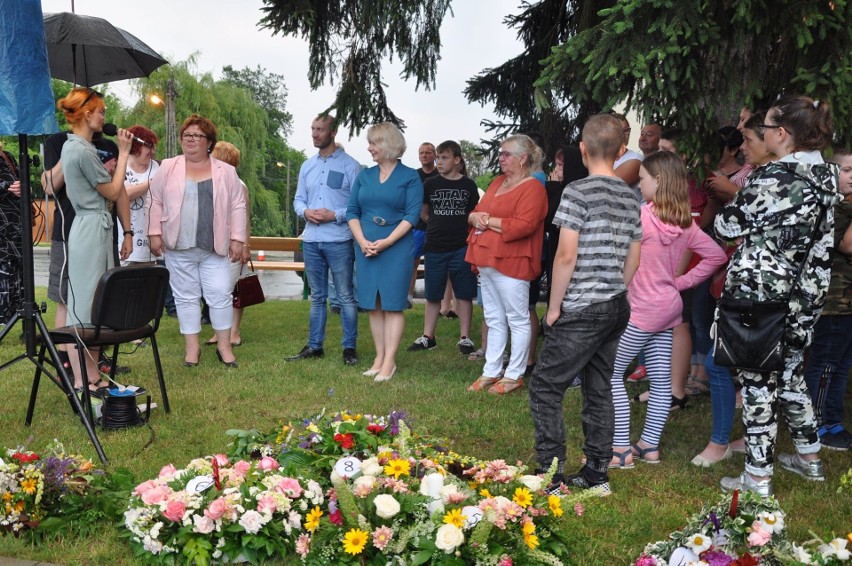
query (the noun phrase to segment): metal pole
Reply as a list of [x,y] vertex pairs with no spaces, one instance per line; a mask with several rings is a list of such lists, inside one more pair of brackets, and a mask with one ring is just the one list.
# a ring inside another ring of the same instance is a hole
[[177,138],[175,114],[175,104],[176,92],[174,86],[174,80],[171,76],[167,82],[165,108],[166,118],[166,158],[174,157],[177,153]]
[[[292,203],[290,199],[290,176],[291,166],[288,158],[287,165],[286,192],[285,213],[285,225],[290,230],[290,210],[292,206]],[[293,235],[298,235],[298,230],[297,232]]]

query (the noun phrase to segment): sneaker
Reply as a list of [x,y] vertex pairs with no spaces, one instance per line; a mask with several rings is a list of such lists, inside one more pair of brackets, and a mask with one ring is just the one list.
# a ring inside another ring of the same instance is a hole
[[461,354],[466,355],[472,354],[475,350],[475,346],[472,340],[467,337],[461,337],[457,344],[457,346]]
[[414,343],[407,348],[407,351],[415,351],[430,350],[436,348],[437,344],[436,340],[423,335],[414,341]]
[[795,473],[808,480],[815,481],[825,481],[823,466],[821,460],[806,461],[800,458],[798,454],[777,454],[777,460],[782,468]]
[[580,388],[582,384],[581,381],[580,375],[578,375],[574,377],[574,378],[569,384],[567,387],[567,390]]
[[821,445],[828,449],[839,451],[848,451],[852,445],[852,435],[839,424],[829,427],[822,427],[820,430],[820,439]]
[[595,483],[592,482],[583,475],[583,469],[578,472],[564,477],[562,483],[569,488],[573,489],[586,491],[590,494],[600,497],[605,497],[611,495],[612,493],[608,479]]
[[770,479],[758,481],[753,479],[747,472],[743,472],[739,477],[723,477],[719,483],[723,492],[728,493],[735,490],[744,491],[750,491],[764,498],[772,496],[773,492],[772,484]]
[[647,370],[645,365],[638,365],[631,374],[628,375],[626,379],[632,382],[639,382],[647,380]]

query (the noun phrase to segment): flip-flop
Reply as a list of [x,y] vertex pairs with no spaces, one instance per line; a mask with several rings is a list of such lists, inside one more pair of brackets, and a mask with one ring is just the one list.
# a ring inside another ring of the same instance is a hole
[[609,469],[632,469],[636,466],[634,462],[626,463],[627,456],[632,455],[632,449],[628,449],[620,453],[619,451],[613,450],[613,459],[617,459],[619,461],[613,465],[612,460],[609,465]]
[[219,340],[215,340],[211,338],[211,339],[204,342],[204,345],[207,346],[213,346],[217,344]]
[[489,393],[496,394],[506,394],[521,388],[523,385],[523,378],[519,377],[518,379],[502,378],[488,390]]
[[[634,459],[650,464],[660,464],[659,451],[659,446],[652,446],[642,449],[637,443],[633,443],[631,447]],[[655,459],[648,458],[646,454],[658,452],[658,457]]]

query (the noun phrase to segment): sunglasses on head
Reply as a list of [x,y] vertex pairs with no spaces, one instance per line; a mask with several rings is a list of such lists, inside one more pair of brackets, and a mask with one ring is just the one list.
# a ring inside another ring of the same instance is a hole
[[93,89],[89,88],[89,93],[88,95],[80,106],[80,109],[83,109],[86,105],[92,98],[93,96],[97,96],[98,98],[103,99],[103,94]]

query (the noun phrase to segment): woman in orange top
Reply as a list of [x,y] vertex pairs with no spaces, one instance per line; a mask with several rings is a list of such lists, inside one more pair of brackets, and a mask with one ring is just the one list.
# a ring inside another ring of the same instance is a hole
[[[466,259],[479,273],[485,320],[489,330],[483,374],[467,389],[474,391],[485,389],[492,393],[502,394],[521,388],[527,359],[531,328],[528,309],[530,281],[538,277],[541,271],[541,259],[544,225],[547,209],[547,198],[543,184],[529,175],[541,166],[542,156],[541,149],[526,135],[514,135],[503,141],[499,154],[499,161],[503,175],[496,177],[475,209],[469,216],[469,223],[472,227]],[[504,351],[510,332],[512,345],[509,363],[500,379]]]

